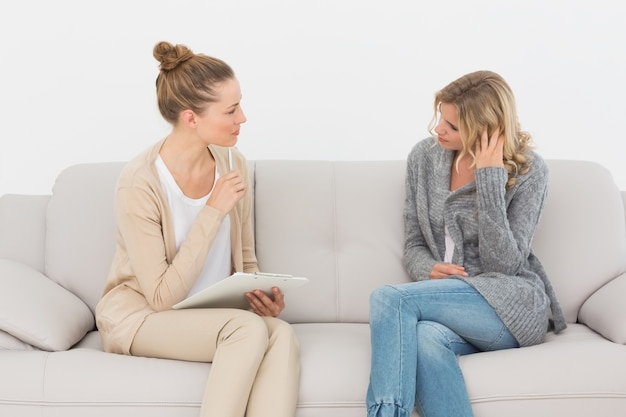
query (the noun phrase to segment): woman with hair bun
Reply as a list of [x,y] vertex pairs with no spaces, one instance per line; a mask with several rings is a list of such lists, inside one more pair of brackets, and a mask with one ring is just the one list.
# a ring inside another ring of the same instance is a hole
[[550,282],[531,245],[543,209],[548,187],[548,168],[542,158],[532,150],[530,135],[520,130],[512,91],[502,77],[490,71],[478,71],[463,76],[439,91],[435,97],[431,137],[417,143],[408,156],[406,182],[404,263],[409,275],[415,282],[378,288],[370,296],[370,317],[372,361],[367,403],[369,417],[409,417],[415,406],[422,417],[470,417],[473,413],[457,356],[479,352],[524,347],[542,343],[549,327],[558,333],[567,325]]
[[286,306],[280,288],[274,288],[271,297],[257,290],[246,294],[251,310],[211,308],[173,310],[176,303],[235,272],[258,272],[251,219],[252,206],[246,161],[234,146],[237,142],[240,127],[246,120],[241,105],[241,89],[233,71],[223,60],[197,53],[184,46],[161,42],[154,47],[153,55],[160,64],[160,71],[156,81],[158,107],[162,116],[172,125],[170,134],[130,161],[123,170],[117,184],[115,204],[116,228],[116,249],[102,297],[96,308],[97,325],[106,351],[120,354],[212,363],[201,406],[201,417],[294,417],[299,387],[299,343],[291,326],[277,317]]

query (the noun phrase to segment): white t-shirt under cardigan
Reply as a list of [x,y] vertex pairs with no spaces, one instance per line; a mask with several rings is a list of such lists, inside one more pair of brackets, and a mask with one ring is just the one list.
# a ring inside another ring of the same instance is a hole
[[[200,198],[194,199],[185,195],[176,182],[174,178],[159,154],[155,162],[161,183],[170,207],[174,228],[174,232],[177,252],[189,232],[199,212],[206,203],[212,192]],[[226,215],[216,235],[212,246],[207,256],[202,270],[195,283],[190,290],[188,296],[192,295],[229,276],[231,271],[230,224],[230,219]],[[216,166],[214,187],[219,177],[219,172]]]

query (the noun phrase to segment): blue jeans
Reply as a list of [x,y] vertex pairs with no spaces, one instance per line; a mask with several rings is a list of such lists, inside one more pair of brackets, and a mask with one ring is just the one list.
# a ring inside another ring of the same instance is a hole
[[414,282],[405,284],[381,287],[373,291],[370,298],[370,319],[372,354],[370,381],[366,400],[369,417],[409,417],[415,406],[422,417],[464,417],[473,415],[465,384],[457,356],[478,352],[518,347],[518,343],[483,297],[472,287],[462,280],[451,278]]

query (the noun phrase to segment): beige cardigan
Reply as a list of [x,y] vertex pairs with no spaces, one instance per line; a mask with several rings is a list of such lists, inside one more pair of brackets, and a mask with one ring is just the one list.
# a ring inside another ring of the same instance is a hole
[[[154,162],[164,141],[160,141],[131,161],[123,169],[118,181],[115,200],[116,234],[116,250],[101,299],[96,308],[96,322],[106,351],[115,353],[130,354],[130,348],[135,334],[146,316],[154,312],[171,309],[173,305],[185,298],[200,272],[225,214],[210,206],[203,206],[177,254],[171,213]],[[244,196],[230,212],[231,230],[231,247],[233,271],[256,272],[258,268],[255,254],[251,214],[252,208],[252,192],[248,189]],[[209,149],[216,161],[219,172],[228,172],[228,153],[226,148],[210,145]],[[237,150],[233,149],[233,167],[249,185],[246,161]]]

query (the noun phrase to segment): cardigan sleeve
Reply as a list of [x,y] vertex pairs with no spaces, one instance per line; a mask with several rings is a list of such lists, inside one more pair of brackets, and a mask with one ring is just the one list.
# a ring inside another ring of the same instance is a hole
[[118,189],[116,205],[116,217],[120,242],[126,249],[128,260],[140,288],[150,307],[157,311],[167,310],[186,296],[199,275],[225,214],[210,206],[203,207],[193,224],[172,261],[168,262],[163,228],[162,213],[156,198],[145,187],[131,186]]
[[505,169],[495,167],[483,168],[476,171],[476,178],[479,231],[479,252],[482,271],[498,272],[507,275],[517,275],[528,259],[531,249],[531,245],[544,205],[547,193],[548,179],[548,171],[541,159],[536,159],[536,164],[526,176],[519,177],[518,182],[512,189],[506,191],[505,186],[507,179],[507,173]]
[[432,254],[421,228],[418,210],[422,216],[428,216],[428,210],[419,201],[419,199],[427,198],[427,196],[417,192],[419,181],[419,156],[421,147],[419,143],[410,154],[407,160],[407,165],[405,185],[404,226],[405,235],[404,258],[404,265],[406,270],[411,278],[416,281],[430,279],[430,273],[437,262]]

